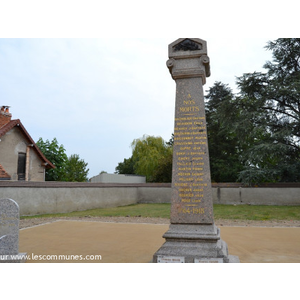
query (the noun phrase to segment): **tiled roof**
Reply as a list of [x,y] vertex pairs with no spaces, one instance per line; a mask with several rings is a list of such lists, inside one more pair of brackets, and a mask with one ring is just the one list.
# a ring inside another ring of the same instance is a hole
[[33,149],[35,150],[37,154],[40,158],[45,164],[46,168],[55,168],[55,166],[46,158],[38,147],[33,140],[23,125],[19,119],[15,119],[17,120],[12,120],[8,123],[2,127],[0,129],[0,138],[6,134],[9,131],[16,126],[18,127],[28,141],[28,143],[33,145]]
[[0,180],[3,179],[1,180],[6,179],[11,179],[11,177],[5,170],[1,164],[0,165]]

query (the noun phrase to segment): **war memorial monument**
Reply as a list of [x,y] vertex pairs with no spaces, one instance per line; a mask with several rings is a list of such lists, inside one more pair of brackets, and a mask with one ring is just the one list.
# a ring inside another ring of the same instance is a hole
[[195,38],[180,38],[169,45],[169,58],[167,65],[172,77],[176,82],[175,126],[174,131],[172,184],[171,217],[169,230],[163,236],[166,241],[153,257],[153,263],[224,263],[239,262],[238,257],[229,255],[227,244],[220,237],[220,230],[214,225],[213,208],[209,156],[206,126],[205,106],[204,101],[203,86],[206,82],[206,77],[210,77],[210,61],[207,55],[207,41]]

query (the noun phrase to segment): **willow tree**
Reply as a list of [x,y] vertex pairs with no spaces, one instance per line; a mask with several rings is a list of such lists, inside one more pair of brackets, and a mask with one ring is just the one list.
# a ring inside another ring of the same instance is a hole
[[[168,165],[164,167],[163,165],[168,162],[173,162],[169,159],[172,157],[172,147],[165,142],[161,137],[150,136],[144,135],[142,138],[134,140],[131,145],[133,150],[132,155],[132,159],[134,163],[134,168],[135,174],[146,176],[147,182],[167,181],[171,181],[165,179],[167,175],[165,176],[161,173],[165,173],[161,170],[167,170],[170,174],[170,166]],[[157,179],[157,177],[164,178],[163,180]],[[169,174],[169,178],[172,176]]]

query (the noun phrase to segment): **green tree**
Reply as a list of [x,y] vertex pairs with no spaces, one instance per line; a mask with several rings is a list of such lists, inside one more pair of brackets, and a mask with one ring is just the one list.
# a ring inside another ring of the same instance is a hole
[[130,158],[126,159],[124,159],[124,161],[119,163],[117,167],[115,169],[115,173],[120,174],[135,174],[134,167],[134,162],[131,156]]
[[172,164],[173,154],[172,147],[169,147],[169,149],[162,158],[158,161],[158,165],[156,169],[154,170],[153,175],[153,182],[165,183],[169,183],[172,182]]
[[173,147],[174,143],[174,133],[172,133],[171,138],[168,142],[166,142],[167,145],[171,147]]
[[89,169],[87,169],[87,163],[80,159],[78,154],[71,155],[68,159],[64,145],[60,145],[55,137],[51,142],[48,140],[44,141],[40,137],[36,144],[45,156],[51,163],[55,165],[55,169],[46,170],[46,175],[45,177],[46,181],[76,181],[80,182],[87,181],[87,176]]
[[165,142],[161,137],[157,137],[144,135],[142,138],[134,140],[131,145],[132,147],[132,155],[130,158],[126,159],[115,168],[117,174],[133,174],[145,176],[148,182],[172,182],[172,158],[173,148],[174,134],[169,141],[170,142]]
[[75,182],[86,182],[88,179],[88,175],[89,169],[87,169],[87,167],[88,163],[85,163],[84,160],[80,159],[79,155],[75,154],[72,154],[68,159],[66,166],[66,170],[65,179],[66,181]]
[[46,170],[45,179],[47,181],[65,181],[66,167],[68,159],[64,146],[59,144],[56,138],[55,138],[50,142],[49,140],[43,141],[44,140],[40,137],[36,144],[45,156],[45,157],[57,168],[53,169]]
[[[235,182],[238,177],[238,173],[243,169],[243,165],[240,160],[239,154],[241,150],[241,146],[234,127],[232,126],[233,122],[231,121],[237,121],[237,110],[232,110],[232,103],[234,100],[234,96],[231,89],[226,85],[220,82],[215,82],[214,86],[209,89],[205,99],[207,100],[206,105],[206,115],[208,140],[210,159],[211,175],[212,181],[219,182]],[[230,112],[231,122],[223,112]]]
[[170,154],[172,152],[172,148],[166,144],[164,140],[160,137],[148,136],[144,135],[141,139],[137,139],[133,141],[131,145],[133,149],[132,158],[134,162],[134,166],[135,174],[146,176],[147,182],[155,182],[155,172],[159,166],[162,161],[166,159]]
[[[251,147],[243,153],[246,163],[246,167],[240,174],[240,180],[248,183],[285,181],[300,181],[300,38],[295,38],[283,39],[281,38],[267,43],[266,49],[272,51],[273,57],[273,62],[267,62],[264,66],[266,73],[259,72],[249,73],[239,77],[237,81],[240,93],[236,104],[241,112],[240,121],[238,125],[239,137],[246,141],[247,139],[252,141]],[[252,126],[248,126],[251,122]]]

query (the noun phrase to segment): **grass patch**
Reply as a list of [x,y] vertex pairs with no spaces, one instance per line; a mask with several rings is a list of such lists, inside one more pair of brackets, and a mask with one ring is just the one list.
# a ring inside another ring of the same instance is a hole
[[225,219],[248,220],[261,220],[259,221],[266,220],[300,220],[300,206],[269,206],[235,205],[237,206],[229,205],[214,205],[214,213],[215,219]]
[[[263,206],[241,205],[218,205],[214,205],[214,215],[215,219],[255,220],[300,220],[300,206]],[[50,217],[87,217],[89,216],[94,217],[98,216],[115,217],[124,217],[128,216],[133,217],[148,217],[155,218],[157,217],[170,219],[170,204],[137,204],[126,206],[113,208],[95,209],[77,212],[58,214],[47,214],[35,216],[23,217],[20,219]]]
[[57,214],[47,214],[32,216],[21,217],[21,219],[48,217],[85,217],[89,216],[94,217],[98,216],[113,217],[124,217],[128,216],[133,217],[145,217],[170,218],[170,204],[137,204],[135,205],[131,205],[119,207],[111,208],[102,208],[76,212]]

